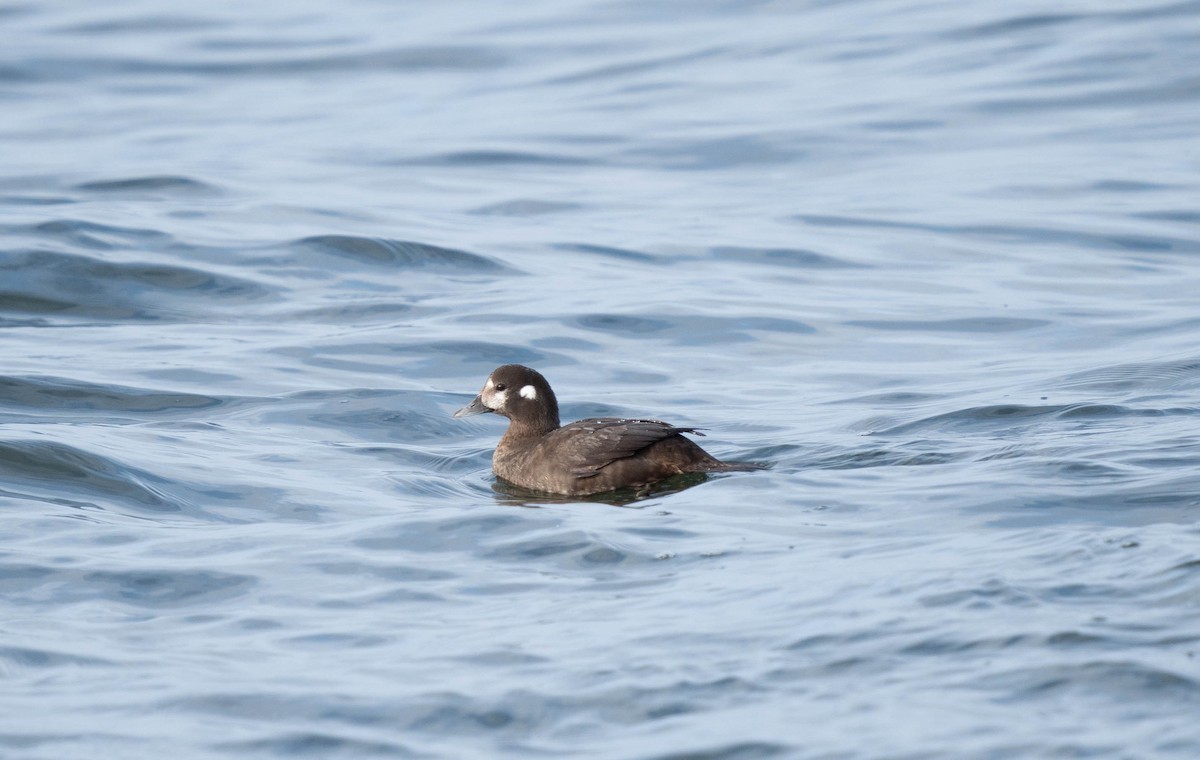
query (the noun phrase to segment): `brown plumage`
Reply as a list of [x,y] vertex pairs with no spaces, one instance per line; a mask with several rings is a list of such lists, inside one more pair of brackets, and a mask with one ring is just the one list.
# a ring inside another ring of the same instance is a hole
[[456,418],[493,411],[511,420],[493,455],[493,470],[500,478],[527,489],[569,496],[584,496],[622,488],[644,486],[677,474],[761,469],[760,465],[720,462],[681,434],[703,435],[694,428],[678,427],[655,420],[608,418],[586,419],[560,427],[557,400],[543,375],[523,365],[503,365],[492,372],[479,395],[470,404],[454,413]]

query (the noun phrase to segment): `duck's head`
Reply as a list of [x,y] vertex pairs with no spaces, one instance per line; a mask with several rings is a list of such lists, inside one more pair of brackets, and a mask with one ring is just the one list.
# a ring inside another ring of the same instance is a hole
[[560,425],[556,398],[547,381],[540,373],[524,365],[510,364],[498,367],[490,374],[481,391],[472,402],[456,411],[453,416],[457,418],[492,412],[508,418],[512,422],[545,430],[555,429]]

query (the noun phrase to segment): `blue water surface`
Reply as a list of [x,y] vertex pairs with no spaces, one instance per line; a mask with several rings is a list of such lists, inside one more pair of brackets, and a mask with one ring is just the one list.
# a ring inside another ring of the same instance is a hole
[[[836,2],[231,2],[33,0],[0,7],[0,758],[39,760],[114,758],[621,758],[630,760],[1200,758],[1200,2],[867,0]],[[489,472],[503,419],[451,419],[497,365],[514,361],[541,369],[557,389],[565,418],[637,415],[705,429],[712,454],[770,465],[647,496],[578,502],[513,494]]]

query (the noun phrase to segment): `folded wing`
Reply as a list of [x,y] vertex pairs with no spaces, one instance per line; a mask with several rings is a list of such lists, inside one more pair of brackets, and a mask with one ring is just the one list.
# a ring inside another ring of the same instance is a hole
[[571,452],[567,465],[572,475],[581,478],[595,476],[605,467],[618,460],[630,457],[658,442],[683,433],[702,435],[696,428],[678,427],[660,421],[616,418],[597,418],[579,421],[558,429],[552,435],[561,441],[559,450]]

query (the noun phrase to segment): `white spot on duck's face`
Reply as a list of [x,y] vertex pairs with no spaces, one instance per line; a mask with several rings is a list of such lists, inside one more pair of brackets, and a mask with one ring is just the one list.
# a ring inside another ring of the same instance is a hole
[[535,387],[531,385],[525,385],[520,389],[519,394],[522,397],[526,399],[533,400],[537,398],[537,392]]
[[486,382],[485,389],[489,390],[493,389],[495,384],[493,379],[489,377]]

